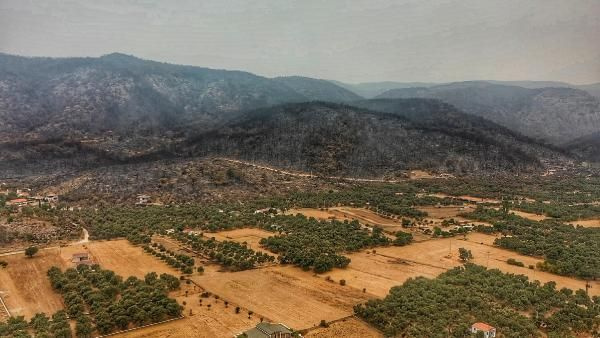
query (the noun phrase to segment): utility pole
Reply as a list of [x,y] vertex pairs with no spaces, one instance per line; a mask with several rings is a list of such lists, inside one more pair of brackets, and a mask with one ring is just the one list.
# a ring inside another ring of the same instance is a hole
[[589,295],[589,289],[593,287],[591,285],[589,281],[590,280],[586,280],[585,291],[586,291],[586,295],[590,296]]

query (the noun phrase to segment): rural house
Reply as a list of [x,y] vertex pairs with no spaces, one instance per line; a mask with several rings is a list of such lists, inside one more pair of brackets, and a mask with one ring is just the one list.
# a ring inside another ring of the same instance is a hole
[[58,203],[59,198],[57,194],[49,194],[44,197],[45,201],[49,203]]
[[483,332],[484,337],[487,338],[494,338],[496,335],[496,329],[490,325],[482,322],[476,322],[478,323],[474,323],[471,327],[471,333],[476,334],[479,332]]
[[76,253],[72,255],[72,263],[74,263],[77,265],[85,264],[86,265],[92,265],[92,262],[90,258],[88,253]]
[[280,323],[279,324],[262,322],[262,323],[257,324],[255,328],[248,330],[237,336],[237,337],[252,338],[291,338],[293,333],[291,329],[284,325]]
[[18,199],[13,199],[5,203],[8,205],[12,206],[16,206],[18,207],[27,205],[28,201],[27,199],[23,198],[16,198]]
[[135,203],[139,205],[148,204],[150,200],[150,196],[142,194],[141,194],[137,196],[137,203]]

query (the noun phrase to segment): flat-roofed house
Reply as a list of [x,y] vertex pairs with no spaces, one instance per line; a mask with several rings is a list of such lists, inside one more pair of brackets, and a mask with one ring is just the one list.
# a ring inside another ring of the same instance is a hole
[[293,333],[291,329],[284,325],[280,323],[279,324],[273,323],[262,322],[262,323],[257,324],[255,328],[248,330],[237,336],[237,337],[252,338],[291,338]]

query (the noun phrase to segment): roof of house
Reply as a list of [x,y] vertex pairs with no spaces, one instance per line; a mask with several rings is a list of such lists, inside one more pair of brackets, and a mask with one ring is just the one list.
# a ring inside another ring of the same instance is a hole
[[495,329],[494,327],[488,324],[481,322],[477,322],[472,325],[472,327],[478,329],[476,330],[485,331],[489,331]]
[[83,257],[87,257],[90,255],[87,253],[74,253],[73,255],[74,259],[75,257],[79,258]]
[[249,330],[244,332],[248,338],[261,338],[268,337],[275,333],[287,333],[291,334],[293,332],[283,324],[279,324],[262,322],[262,323],[257,324],[255,328]]
[[23,203],[28,201],[27,199],[23,198],[19,198],[11,200],[8,202],[13,203]]

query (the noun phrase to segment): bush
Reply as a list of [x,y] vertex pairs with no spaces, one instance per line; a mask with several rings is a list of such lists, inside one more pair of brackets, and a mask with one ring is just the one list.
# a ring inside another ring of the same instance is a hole
[[[523,262],[518,261],[512,258],[510,258],[507,260],[507,264],[516,266],[523,267],[525,266]],[[532,265],[529,266],[532,267]]]

